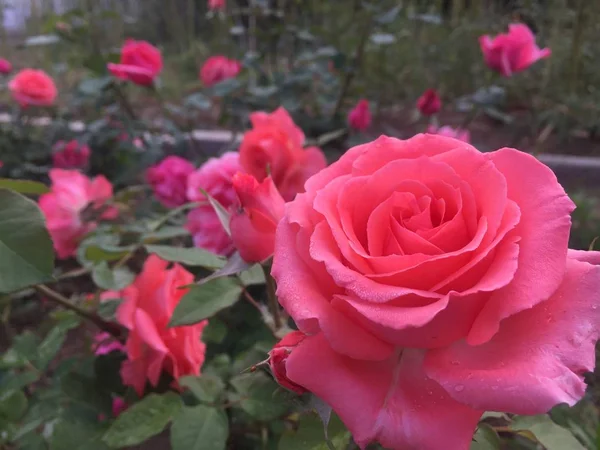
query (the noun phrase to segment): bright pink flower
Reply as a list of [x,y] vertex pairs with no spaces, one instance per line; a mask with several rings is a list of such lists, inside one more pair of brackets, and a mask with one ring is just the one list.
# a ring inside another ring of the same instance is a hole
[[239,201],[239,207],[233,210],[230,220],[230,228],[233,242],[243,260],[250,263],[261,262],[272,256],[274,247],[276,227],[284,212],[285,203],[270,177],[265,178],[260,185],[252,175],[236,173],[233,179],[233,185]]
[[208,0],[208,8],[211,10],[224,10],[225,8],[225,4],[226,4],[225,0]]
[[[79,172],[59,169],[53,169],[49,171],[52,183],[51,192],[40,196],[39,205],[46,218],[46,224],[53,241],[55,250],[59,258],[64,259],[74,254],[82,237],[96,227],[96,219],[110,219],[115,218],[118,212],[115,207],[107,207],[106,203],[111,199],[113,192],[111,183],[104,176],[98,176],[91,180]],[[89,215],[89,219],[84,217],[84,212]]]
[[77,140],[72,140],[68,142],[60,141],[54,145],[52,157],[53,159],[53,164],[55,168],[64,169],[80,169],[85,168],[88,164],[91,153],[90,148],[86,145],[80,145]]
[[417,107],[422,114],[428,116],[436,114],[441,108],[442,104],[441,99],[438,94],[434,89],[427,89],[417,101]]
[[509,25],[509,32],[500,34],[493,39],[487,35],[481,36],[479,39],[480,46],[483,53],[486,64],[492,69],[507,77],[511,76],[514,73],[522,71],[541,59],[548,58],[551,54],[551,50],[547,48],[540,50],[535,41],[535,37],[527,25],[519,23]]
[[0,73],[5,75],[10,73],[11,71],[12,73],[12,64],[7,60],[3,58],[0,58]]
[[298,394],[303,394],[307,390],[288,379],[286,371],[286,363],[287,359],[297,345],[301,343],[305,339],[306,335],[299,331],[292,331],[285,336],[281,341],[279,341],[269,353],[269,365],[272,373],[278,383],[282,386]]
[[232,183],[233,176],[241,170],[238,152],[227,152],[219,158],[211,158],[198,169],[189,176],[187,193],[189,201],[202,202],[201,206],[193,210],[188,214],[186,227],[193,236],[195,245],[217,254],[228,255],[234,250],[233,242],[224,229],[216,213],[201,191],[203,189],[219,202],[222,206],[228,209],[236,203],[236,196]]
[[453,128],[449,126],[444,126],[437,128],[433,125],[430,125],[427,130],[428,133],[433,134],[454,138],[462,141],[470,144],[470,131],[457,128]]
[[122,344],[107,332],[103,332],[95,335],[94,338],[94,342],[92,346],[95,355],[104,355],[109,354],[114,351],[119,351],[124,352],[126,347]]
[[129,406],[122,397],[114,397],[112,403],[112,413],[114,418],[117,418],[123,412],[128,409]]
[[142,271],[133,283],[122,291],[120,296],[124,299],[117,311],[117,320],[129,330],[126,348],[128,360],[124,362],[121,368],[121,376],[125,384],[133,387],[139,395],[143,395],[147,380],[153,386],[157,385],[164,370],[171,375],[176,385],[179,378],[188,375],[199,375],[205,356],[205,345],[201,340],[202,331],[207,324],[206,320],[194,325],[169,328],[168,324],[175,309],[181,299],[190,289],[179,289],[194,282],[194,276],[177,263],[167,270],[170,263],[161,259],[155,255],[150,255],[146,261]]
[[149,183],[152,187],[155,195],[160,202],[167,207],[172,208],[180,206],[186,203],[187,199],[187,183],[188,177],[195,169],[194,165],[186,159],[176,156],[168,156],[158,164],[148,169],[146,176]]
[[53,104],[58,94],[56,86],[52,78],[43,71],[31,69],[24,69],[16,74],[14,78],[10,81],[8,86],[14,100],[18,102],[23,108],[31,105],[36,106],[49,106]]
[[238,60],[230,59],[221,55],[213,56],[207,59],[201,69],[199,76],[203,84],[207,87],[212,86],[224,80],[231,78],[235,78],[241,70],[241,64]]
[[482,411],[502,411],[519,414],[543,414],[559,403],[574,404],[585,393],[584,373],[594,370],[595,344],[600,332],[600,252],[567,251],[573,205],[551,170],[531,155],[507,148],[484,154],[464,142],[428,133],[404,141],[386,137],[348,150],[337,162],[306,181],[306,192],[288,204],[277,230],[272,273],[277,282],[279,301],[306,336],[285,360],[286,378],[328,402],[352,432],[362,449],[372,440],[394,449],[467,450]]
[[120,63],[116,64],[112,63],[107,64],[109,71],[116,77],[124,80],[128,80],[136,84],[144,86],[148,86],[152,85],[155,78],[159,75],[163,68],[163,62],[161,52],[156,47],[145,41],[136,41],[129,38],[124,45],[121,51],[121,56]]
[[365,99],[361,99],[358,103],[350,112],[348,115],[348,123],[350,127],[356,130],[364,131],[370,127],[371,123],[371,115],[369,107],[369,102]]
[[245,172],[251,174],[260,182],[270,175],[285,201],[293,199],[297,193],[304,191],[304,184],[307,179],[328,165],[324,155],[320,148],[314,147],[303,148],[305,140],[304,134],[284,108],[280,107],[272,113],[258,112],[250,114],[250,120],[254,128],[245,133],[240,148],[240,162]]

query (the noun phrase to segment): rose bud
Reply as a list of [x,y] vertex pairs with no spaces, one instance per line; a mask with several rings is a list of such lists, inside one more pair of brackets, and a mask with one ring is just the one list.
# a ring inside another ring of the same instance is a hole
[[299,331],[293,331],[285,336],[281,341],[277,343],[269,353],[269,365],[272,373],[277,382],[282,386],[298,394],[302,394],[306,392],[306,389],[287,378],[286,367],[286,362],[288,357],[296,346],[302,342],[306,336],[305,334]]

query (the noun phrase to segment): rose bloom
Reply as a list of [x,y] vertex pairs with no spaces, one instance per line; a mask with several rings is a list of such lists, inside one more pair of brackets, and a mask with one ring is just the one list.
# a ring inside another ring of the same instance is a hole
[[436,114],[441,108],[442,104],[441,99],[438,94],[434,89],[427,89],[417,101],[417,107],[420,112],[424,115],[428,116]]
[[304,149],[305,136],[301,129],[297,126],[284,108],[279,108],[272,113],[258,112],[250,114],[250,119],[253,129],[245,133],[240,148],[240,162],[245,172],[251,174],[260,182],[270,175],[285,201],[293,199],[298,192],[304,192],[304,181],[328,165],[323,153],[318,147],[309,147]]
[[203,204],[188,213],[186,227],[193,236],[195,246],[217,254],[226,256],[232,253],[234,249],[233,242],[224,229],[216,213],[200,189],[204,190],[227,209],[236,204],[236,196],[232,183],[232,178],[241,168],[239,164],[239,155],[235,152],[227,152],[219,158],[211,158],[198,169],[189,176],[187,194],[190,201],[200,202]]
[[230,78],[235,78],[241,70],[241,64],[238,60],[230,59],[221,55],[213,56],[207,59],[201,69],[199,74],[199,78],[206,87],[212,86],[220,82]]
[[211,10],[224,10],[225,8],[225,4],[226,4],[225,0],[208,0],[208,8]]
[[361,99],[358,103],[350,112],[348,115],[348,123],[350,127],[356,130],[363,131],[369,128],[371,121],[371,115],[369,107],[369,102],[365,99]]
[[[55,250],[60,259],[68,258],[74,254],[82,237],[93,230],[97,226],[96,219],[110,219],[115,218],[118,212],[116,208],[105,205],[113,196],[112,185],[103,175],[90,179],[76,170],[51,169],[49,175],[52,183],[50,192],[42,195],[39,200],[39,205],[46,219],[46,224],[54,245]],[[83,212],[90,216],[89,220],[85,218]]]
[[482,411],[503,411],[518,414],[541,414],[560,403],[575,404],[585,393],[584,373],[594,369],[595,345],[600,328],[600,253],[567,250],[573,205],[551,170],[529,154],[506,148],[483,154],[464,142],[438,135],[418,135],[406,141],[385,137],[350,149],[339,160],[307,181],[306,191],[289,204],[277,230],[273,269],[279,300],[306,337],[292,349],[285,362],[286,378],[328,402],[349,428],[361,449],[374,440],[391,449],[467,450]]
[[275,234],[277,225],[284,213],[285,203],[270,177],[265,178],[260,184],[252,175],[237,173],[233,178],[233,187],[237,195],[239,203],[234,207],[230,217],[230,223],[231,237],[235,246],[243,260],[250,263],[262,262],[272,256],[274,248]]
[[52,157],[53,159],[53,165],[55,168],[66,169],[79,169],[84,168],[88,165],[91,153],[89,146],[80,144],[77,140],[72,140],[68,142],[60,141],[54,145]]
[[435,134],[448,137],[454,138],[462,141],[470,144],[470,131],[457,128],[453,128],[449,126],[443,126],[438,128],[433,125],[428,125],[427,132],[431,134]]
[[160,50],[149,43],[145,41],[137,41],[130,39],[125,42],[121,52],[120,63],[116,64],[112,63],[107,64],[108,70],[116,77],[124,80],[128,80],[136,84],[144,86],[148,86],[152,85],[155,78],[159,75],[163,68],[163,62]]
[[58,93],[53,79],[42,70],[24,69],[16,74],[14,78],[10,81],[8,86],[14,100],[18,102],[23,108],[31,105],[36,106],[49,106],[53,104],[56,99]]
[[519,23],[509,25],[509,32],[500,34],[493,39],[487,35],[481,36],[479,39],[480,46],[486,63],[491,69],[498,72],[504,76],[509,77],[514,73],[522,71],[526,69],[538,60],[546,58],[551,55],[551,50],[547,48],[540,50],[535,41],[535,37],[527,25]]
[[161,259],[155,255],[150,255],[146,261],[142,271],[133,283],[122,291],[120,296],[124,299],[117,311],[117,320],[129,330],[126,346],[127,359],[121,367],[121,376],[124,384],[132,386],[140,396],[143,395],[147,381],[156,387],[164,370],[171,375],[176,386],[179,378],[188,375],[199,375],[204,359],[206,346],[201,340],[202,331],[207,324],[206,320],[193,325],[168,328],[168,324],[175,309],[181,299],[190,289],[179,289],[194,282],[194,276],[178,264],[173,264],[171,268],[167,269],[170,263]]
[[151,185],[155,195],[160,202],[168,208],[172,208],[180,206],[187,202],[187,183],[188,177],[195,169],[194,165],[186,159],[176,156],[168,156],[158,164],[148,169],[146,175],[149,184]]
[[0,58],[0,73],[5,75],[10,73],[11,71],[12,73],[12,64],[7,60],[3,58]]

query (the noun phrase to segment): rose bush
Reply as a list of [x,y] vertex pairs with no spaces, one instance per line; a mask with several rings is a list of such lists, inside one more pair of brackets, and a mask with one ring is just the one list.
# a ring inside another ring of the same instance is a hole
[[600,253],[567,251],[573,205],[551,170],[531,156],[509,148],[483,154],[464,142],[440,136],[418,135],[405,141],[385,137],[351,149],[340,160],[307,181],[306,192],[287,205],[286,214],[278,226],[272,274],[277,280],[279,301],[307,336],[292,349],[284,364],[287,379],[322,398],[338,413],[362,449],[372,440],[392,449],[438,450],[442,448],[467,449],[483,410],[530,414],[544,413],[558,403],[574,404],[585,392],[583,373],[594,368],[594,347],[600,324]]

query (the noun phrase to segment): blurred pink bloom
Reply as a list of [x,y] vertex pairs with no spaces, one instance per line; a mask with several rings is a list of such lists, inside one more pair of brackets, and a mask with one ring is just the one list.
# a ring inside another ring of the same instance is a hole
[[417,101],[417,107],[422,114],[426,116],[430,116],[436,114],[441,108],[442,104],[441,99],[438,94],[436,90],[432,89],[427,89]]
[[12,64],[7,60],[3,58],[0,58],[0,73],[5,75],[10,73],[11,71],[12,73]]
[[443,126],[438,128],[433,125],[430,125],[427,130],[428,133],[433,134],[454,138],[462,141],[470,144],[470,131],[457,128],[453,128],[449,126]]
[[369,107],[369,102],[365,99],[361,99],[358,103],[348,114],[348,123],[350,126],[352,128],[359,131],[364,131],[370,127],[371,123],[371,115]]
[[122,397],[116,397],[114,399],[113,397],[112,408],[112,413],[114,418],[118,417],[121,413],[125,411],[129,406]]
[[87,220],[81,215],[85,211],[96,218],[111,219],[116,217],[118,213],[117,208],[105,206],[113,195],[112,184],[103,176],[98,176],[93,179],[88,178],[79,172],[74,170],[52,169],[49,174],[52,182],[51,191],[41,196],[39,200],[39,205],[46,219],[46,224],[59,259],[66,259],[74,254],[82,237],[96,227],[95,219]]
[[208,8],[211,10],[224,10],[226,4],[225,0],[208,0]]
[[509,77],[514,73],[524,70],[537,61],[551,56],[551,51],[548,47],[540,50],[535,41],[535,37],[527,25],[519,23],[509,25],[509,32],[500,34],[493,39],[487,35],[481,36],[479,39],[480,46],[483,53],[486,64],[493,70],[497,71],[504,76]]
[[95,355],[105,355],[110,353],[114,351],[120,351],[124,352],[126,347],[122,344],[111,335],[107,332],[103,332],[95,335],[94,340],[92,347]]
[[52,78],[42,70],[24,69],[15,75],[9,83],[8,86],[14,100],[16,100],[23,108],[31,105],[38,106],[49,106],[53,104],[58,94],[56,86]]
[[250,263],[261,262],[272,256],[275,243],[275,232],[280,219],[284,215],[285,202],[269,176],[260,183],[251,175],[237,172],[233,178],[233,186],[239,200],[239,208],[233,208],[230,220],[230,228],[233,242],[243,260]]
[[170,263],[161,259],[155,255],[150,255],[146,261],[142,271],[133,283],[122,291],[121,296],[123,300],[117,311],[117,320],[129,330],[126,348],[128,359],[121,367],[121,376],[125,384],[133,387],[139,395],[143,395],[147,380],[153,386],[157,385],[164,370],[171,375],[176,386],[179,378],[188,375],[199,375],[204,359],[206,346],[201,340],[202,331],[208,322],[205,320],[191,326],[168,327],[173,313],[180,300],[190,289],[179,289],[194,282],[194,276],[178,264],[173,264],[171,268],[167,269]]
[[237,76],[241,69],[241,63],[236,60],[220,55],[209,57],[202,67],[199,76],[203,84],[207,87],[212,86],[226,79],[233,78]]
[[167,207],[174,208],[185,204],[187,200],[187,181],[188,177],[195,169],[194,165],[186,159],[176,156],[168,156],[158,164],[148,169],[146,175],[148,182],[152,187],[155,195],[160,202]]
[[186,227],[192,235],[196,246],[221,255],[229,255],[234,249],[233,242],[224,229],[217,215],[200,190],[203,189],[219,202],[222,206],[228,209],[236,203],[236,196],[232,183],[233,175],[242,170],[239,163],[239,154],[235,152],[227,152],[219,158],[211,158],[198,169],[188,177],[188,185],[187,194],[190,201],[202,202],[203,204],[188,214]]
[[57,142],[54,146],[52,157],[53,157],[53,164],[55,168],[64,169],[78,169],[85,168],[88,164],[91,153],[90,148],[86,145],[80,145],[77,140],[72,140],[67,143],[63,141]]
[[150,86],[163,69],[163,62],[161,53],[156,47],[145,41],[137,41],[130,39],[125,42],[121,52],[121,58],[119,64],[109,63],[107,66],[110,72],[116,77],[124,80],[128,80],[136,84],[144,86]]

